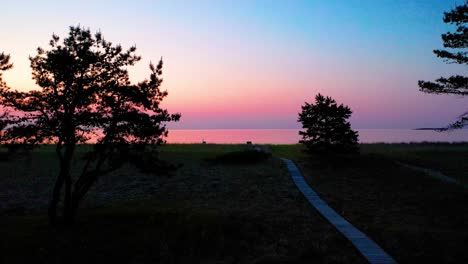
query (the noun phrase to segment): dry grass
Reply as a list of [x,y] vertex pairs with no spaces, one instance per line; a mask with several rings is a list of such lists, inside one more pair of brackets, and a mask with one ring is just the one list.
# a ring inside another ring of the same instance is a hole
[[[51,182],[55,174],[53,153],[42,148],[28,159],[14,161],[0,165],[6,174],[0,181],[0,188],[10,191],[2,194],[8,204],[1,212],[3,216],[0,220],[2,239],[0,243],[0,263],[65,263],[107,262],[122,263],[349,263],[363,263],[364,259],[355,251],[353,247],[314,211],[294,185],[281,162],[275,158],[269,158],[242,165],[226,161],[231,155],[226,153],[245,151],[245,145],[169,145],[162,150],[166,160],[183,165],[174,176],[147,177],[127,167],[116,173],[103,178],[90,194],[79,213],[78,226],[72,229],[49,229],[43,216]],[[223,156],[221,163],[206,162],[208,160],[218,160]]]
[[[372,238],[400,263],[468,263],[468,253],[465,248],[468,238],[468,206],[468,191],[460,186],[445,183],[398,165],[395,161],[424,154],[425,159],[435,162],[439,159],[444,159],[443,155],[450,155],[451,159],[445,159],[444,166],[457,169],[458,163],[463,163],[467,145],[457,145],[441,144],[434,146],[413,144],[407,145],[362,145],[362,154],[357,157],[326,160],[315,157],[292,155],[311,186],[339,213]],[[296,151],[282,147],[284,153],[297,153]]]

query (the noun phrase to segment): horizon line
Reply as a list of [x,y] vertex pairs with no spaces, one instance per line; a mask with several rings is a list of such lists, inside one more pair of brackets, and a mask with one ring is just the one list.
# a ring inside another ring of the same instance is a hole
[[[304,128],[168,128],[169,131],[174,130],[301,130]],[[421,130],[421,128],[352,128],[354,129],[365,130],[363,129],[370,130]],[[431,129],[426,129],[429,130]]]

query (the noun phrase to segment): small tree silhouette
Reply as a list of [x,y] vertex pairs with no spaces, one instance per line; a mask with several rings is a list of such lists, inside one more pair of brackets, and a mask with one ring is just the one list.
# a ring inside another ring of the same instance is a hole
[[[438,57],[444,59],[444,61],[450,64],[454,63],[468,65],[468,53],[465,48],[468,48],[468,27],[466,26],[468,22],[468,1],[463,4],[456,7],[449,12],[445,12],[443,20],[446,23],[454,25],[458,27],[454,33],[448,32],[442,35],[443,44],[445,48],[454,49],[461,49],[461,51],[453,52],[446,50],[433,50],[434,54]],[[463,96],[468,96],[468,77],[459,75],[455,75],[448,78],[441,77],[434,82],[420,81],[418,83],[421,91],[426,93],[441,94],[453,94]],[[463,128],[468,125],[468,111],[460,116],[458,120],[443,130]]]
[[[12,68],[13,66],[10,62],[10,55],[8,55],[2,52],[1,54],[0,52],[0,89],[3,89],[7,87],[5,82],[3,80],[3,72]],[[3,134],[5,132],[3,132],[7,125],[7,114],[4,109],[1,108],[1,105],[0,107],[0,112],[1,110],[0,117],[0,142],[2,142]],[[5,158],[7,154],[3,155],[0,160],[2,160]]]
[[[5,107],[11,109],[6,121],[8,125],[3,132],[3,141],[10,144],[31,145],[43,143],[54,143],[59,166],[59,171],[54,187],[49,209],[49,219],[53,225],[56,221],[58,204],[63,195],[63,212],[65,223],[69,224],[73,222],[79,203],[94,183],[102,176],[118,169],[126,162],[130,162],[138,168],[147,173],[158,173],[167,166],[158,159],[157,146],[165,142],[164,138],[168,133],[165,123],[179,120],[181,114],[169,114],[167,110],[160,108],[161,101],[167,96],[168,92],[160,90],[162,69],[162,59],[157,66],[150,65],[151,74],[149,79],[136,84],[130,84],[127,67],[134,65],[141,58],[135,54],[135,46],[125,51],[119,46],[105,40],[99,32],[93,35],[89,30],[78,27],[70,27],[69,36],[62,41],[54,34],[50,42],[51,49],[47,51],[38,47],[38,54],[30,58],[33,74],[33,78],[42,89],[27,92],[13,91],[3,83],[0,89],[0,103]],[[92,138],[97,141],[92,150],[86,153],[81,173],[72,176],[72,161],[76,156],[76,146]],[[3,56],[3,61],[8,62],[8,57]]]
[[358,151],[358,133],[352,130],[350,124],[347,119],[351,116],[352,112],[350,108],[342,104],[338,106],[334,99],[318,94],[315,98],[315,104],[310,104],[306,102],[302,107],[302,111],[299,115],[298,121],[302,123],[303,131],[298,132],[303,138],[298,142],[305,145],[310,153],[354,153]]

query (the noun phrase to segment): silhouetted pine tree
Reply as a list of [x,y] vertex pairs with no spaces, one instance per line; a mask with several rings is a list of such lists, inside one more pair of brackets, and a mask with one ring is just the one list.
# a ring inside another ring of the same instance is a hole
[[[159,173],[166,168],[164,163],[159,159],[157,146],[164,143],[168,132],[166,126],[167,122],[179,120],[180,114],[169,114],[167,110],[160,108],[160,103],[168,95],[166,91],[160,90],[162,69],[162,59],[156,66],[150,65],[150,78],[135,84],[130,83],[127,68],[141,59],[135,53],[135,47],[125,50],[119,45],[114,45],[102,37],[101,33],[92,34],[89,30],[78,27],[70,27],[69,36],[62,41],[55,34],[51,38],[49,51],[38,47],[38,54],[30,58],[34,81],[43,89],[26,92],[12,90],[3,84],[0,88],[0,103],[13,111],[7,116],[8,127],[4,131],[3,140],[7,143],[33,145],[43,143],[54,143],[59,166],[59,171],[54,187],[49,209],[49,216],[51,223],[55,223],[59,201],[63,198],[63,214],[66,223],[72,223],[80,202],[91,187],[102,176],[118,169],[127,162],[148,173]],[[92,136],[97,142],[92,150],[86,153],[84,164],[80,172],[72,175],[72,161],[77,157],[76,150],[78,144],[87,142]],[[2,60],[4,66],[0,69],[8,68],[8,58],[3,55]]]
[[[454,63],[468,65],[468,51],[465,50],[468,48],[468,30],[467,26],[468,20],[468,5],[466,1],[465,4],[456,7],[449,12],[445,12],[443,20],[446,23],[454,25],[458,28],[453,32],[448,32],[442,35],[443,44],[445,48],[452,49],[460,49],[459,51],[437,50],[433,50],[437,57],[444,59],[445,62],[450,63]],[[426,93],[443,94],[452,94],[464,96],[468,95],[468,77],[459,75],[455,75],[447,78],[441,77],[434,82],[420,81],[418,83],[421,91]],[[468,111],[467,113],[462,114],[457,121],[449,125],[446,129],[451,129],[462,128],[468,125]]]
[[303,130],[298,133],[303,137],[299,142],[304,144],[310,153],[351,153],[358,152],[358,133],[352,130],[350,123],[346,120],[351,117],[352,112],[350,108],[342,104],[338,106],[335,100],[330,97],[325,97],[318,93],[315,98],[315,104],[310,104],[306,102],[302,107],[302,111],[299,115],[298,121],[302,123]]
[[[0,89],[6,88],[7,87],[5,82],[4,82],[2,78],[3,72],[4,71],[11,69],[13,65],[10,62],[10,55],[8,55],[2,52],[1,54],[0,52]],[[0,107],[0,143],[3,134],[3,130],[4,130],[7,124],[7,122],[6,118],[7,114],[4,109],[1,108],[1,105]]]

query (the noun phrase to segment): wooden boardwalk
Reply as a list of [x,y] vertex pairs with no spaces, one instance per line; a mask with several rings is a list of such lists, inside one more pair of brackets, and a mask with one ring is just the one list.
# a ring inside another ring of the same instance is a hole
[[292,178],[296,185],[308,200],[319,212],[327,220],[342,234],[348,239],[367,260],[371,263],[395,263],[397,262],[379,246],[367,236],[356,228],[350,223],[336,212],[322,200],[312,188],[308,185],[298,169],[292,161],[287,159],[283,159],[287,166],[287,167],[291,174]]

